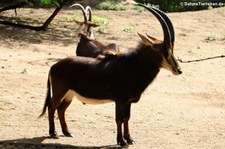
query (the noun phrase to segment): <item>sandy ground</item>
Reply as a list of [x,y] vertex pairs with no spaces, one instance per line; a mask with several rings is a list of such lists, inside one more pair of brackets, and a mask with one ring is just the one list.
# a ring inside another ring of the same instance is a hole
[[[46,92],[46,83],[48,71],[51,65],[55,63],[54,59],[63,58],[74,54],[76,45],[78,41],[76,29],[78,27],[72,22],[67,22],[65,18],[74,14],[81,15],[80,11],[74,10],[63,9],[55,19],[46,32],[37,32],[0,25],[0,133],[0,148],[108,148],[116,148],[116,129],[114,109],[114,104],[92,105],[83,105],[78,100],[74,99],[66,114],[68,124],[75,138],[60,137],[60,139],[52,139],[48,138],[48,124],[47,115],[40,119],[37,118],[42,109]],[[131,134],[137,144],[128,147],[131,148],[224,148],[225,146],[225,71],[225,59],[216,59],[197,63],[180,64],[184,73],[179,76],[174,76],[166,70],[162,69],[157,77],[154,81],[146,90],[143,94],[141,100],[136,104],[132,104],[132,114],[130,122]],[[185,60],[196,59],[224,54],[225,48],[225,8],[194,12],[174,13],[168,14],[174,25],[176,34],[175,51],[175,55]],[[162,40],[162,30],[157,20],[148,12],[140,13],[134,10],[120,11],[100,11],[94,10],[94,14],[109,19],[110,23],[105,30],[107,34],[99,34],[95,28],[95,37],[105,43],[115,42],[119,45],[121,50],[126,50],[131,48],[135,48],[139,40],[136,32],[147,33],[156,37]],[[35,9],[23,9],[18,12],[19,16],[28,21],[34,20],[39,21],[44,20],[53,10]],[[126,26],[135,26],[135,31],[132,33],[127,33],[123,31]],[[56,117],[56,127],[60,135],[62,134],[57,116]],[[13,11],[0,14],[6,16],[14,16]],[[205,40],[209,37],[213,37],[215,41]],[[32,13],[32,18],[28,16]]]

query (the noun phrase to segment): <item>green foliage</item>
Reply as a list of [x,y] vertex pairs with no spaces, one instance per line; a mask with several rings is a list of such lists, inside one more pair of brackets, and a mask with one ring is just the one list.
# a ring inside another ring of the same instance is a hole
[[[137,11],[140,12],[146,11],[146,9],[137,5],[135,5],[132,9]],[[159,6],[157,5],[152,4],[148,3],[145,5],[159,9]]]
[[207,37],[206,40],[211,41],[217,40],[215,39],[217,38],[213,35],[211,35]]
[[41,0],[41,3],[45,5],[51,5],[51,0]]
[[222,39],[223,40],[225,40],[225,34]]
[[[100,26],[105,26],[109,25],[109,20],[103,17],[96,16],[92,16],[92,22]],[[79,21],[83,21],[83,18],[79,17],[75,15],[70,15],[66,17],[66,21],[69,22],[73,22],[75,20]]]
[[99,3],[96,7],[97,9],[102,10],[116,10],[114,11],[122,10],[126,10],[126,7],[125,6],[121,4],[116,4],[114,1],[110,0],[112,1],[109,0],[105,0],[107,1],[103,1]]
[[92,16],[92,22],[98,25],[103,26],[101,25],[107,26],[109,24],[109,20],[105,18],[96,16]]
[[18,24],[22,23],[21,22],[20,18],[18,17],[16,17],[14,21],[13,19],[13,23]]
[[[136,2],[146,4],[150,3],[150,1],[148,0],[135,0]],[[152,1],[151,0],[151,2],[152,2]]]
[[[97,31],[97,33],[102,34],[106,33],[106,28],[109,24],[109,20],[103,17],[93,16],[92,17],[92,22],[100,26]],[[66,21],[69,22],[74,22],[74,20],[81,21],[83,21],[83,18],[73,15],[70,15],[66,17]]]
[[66,21],[69,22],[74,22],[74,20],[82,21],[80,20],[83,20],[79,17],[74,15],[70,15],[66,17]]
[[54,4],[58,7],[60,7],[63,1],[64,0],[41,0],[41,2],[42,4],[50,6],[50,5]]
[[106,32],[105,27],[100,27],[97,31],[97,33],[101,34],[105,34]]
[[144,7],[135,6],[131,9],[138,11],[138,12],[142,12],[146,10],[147,9],[142,8]]
[[129,33],[134,33],[136,30],[135,26],[131,25],[128,25],[124,27],[123,31]]
[[223,35],[220,37],[217,36],[217,37],[214,35],[210,35],[206,37],[205,40],[208,41],[213,41],[217,40],[224,41],[225,39],[225,35]]
[[225,6],[225,2],[222,2],[222,0],[150,0],[152,1],[146,0],[134,0],[137,2],[147,4],[152,3],[150,4],[158,5],[160,9],[167,12],[184,11],[192,11],[196,10],[211,9],[215,7],[220,7]]
[[100,26],[98,30],[97,29],[97,33],[102,34],[106,33],[106,26],[110,25],[109,24],[109,20],[105,18],[96,16],[93,16],[92,18],[92,22]]

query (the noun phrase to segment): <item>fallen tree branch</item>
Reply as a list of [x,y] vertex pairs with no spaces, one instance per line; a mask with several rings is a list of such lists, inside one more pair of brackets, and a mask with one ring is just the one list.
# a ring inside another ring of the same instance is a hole
[[208,60],[219,58],[224,58],[225,56],[225,55],[219,55],[221,56],[216,56],[204,58],[200,59],[192,60],[183,61],[182,59],[178,58],[178,61],[182,63],[187,63],[198,62]]
[[[23,24],[14,23],[10,21],[0,20],[0,24],[8,25],[10,26],[22,28],[38,31],[43,31],[47,30],[47,28],[48,26],[55,17],[66,3],[71,0],[64,0],[64,1],[60,6],[56,8],[50,17],[44,22],[42,26],[35,26]],[[14,9],[22,7],[24,7],[25,4],[24,3],[20,3],[18,4],[6,6],[0,9],[0,12],[5,11],[10,9]]]

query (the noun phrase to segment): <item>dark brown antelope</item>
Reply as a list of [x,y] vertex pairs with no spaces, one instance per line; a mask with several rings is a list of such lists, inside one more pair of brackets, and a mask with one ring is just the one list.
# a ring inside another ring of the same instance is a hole
[[94,58],[98,57],[101,58],[107,55],[114,55],[119,52],[119,50],[118,46],[114,43],[108,44],[110,45],[105,45],[95,39],[93,34],[92,27],[96,27],[100,26],[92,22],[92,12],[91,7],[87,6],[84,10],[84,8],[82,5],[78,4],[74,4],[70,7],[78,6],[82,11],[84,17],[84,21],[82,22],[75,20],[76,23],[80,26],[79,28],[79,32],[80,40],[77,46],[76,53],[77,56],[93,57]]
[[48,107],[49,126],[49,133],[51,137],[59,137],[55,131],[54,116],[55,111],[57,110],[62,129],[63,134],[67,136],[72,136],[67,126],[65,119],[65,111],[70,104],[74,96],[83,103],[90,104],[98,104],[110,102],[115,102],[116,109],[115,113],[117,128],[117,144],[122,145],[133,144],[134,142],[130,135],[128,123],[130,118],[130,109],[132,103],[138,102],[143,92],[154,79],[160,70],[160,68],[165,68],[172,72],[174,75],[178,75],[182,73],[176,59],[173,54],[174,34],[172,23],[170,23],[169,18],[162,12],[142,4],[138,4],[152,13],[159,21],[162,27],[164,35],[164,40],[162,41],[156,39],[148,35],[148,37],[138,34],[142,40],[137,48],[116,56],[103,59],[99,59],[83,57],[70,57],[59,61],[50,68],[47,84],[47,95],[41,116],[46,112],[46,108]]

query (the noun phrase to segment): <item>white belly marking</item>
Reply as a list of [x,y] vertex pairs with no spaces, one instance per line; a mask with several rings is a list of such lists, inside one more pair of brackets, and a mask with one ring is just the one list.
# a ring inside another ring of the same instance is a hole
[[69,90],[66,95],[65,98],[72,100],[72,99],[74,96],[81,102],[85,104],[101,104],[113,102],[113,100],[109,99],[96,99],[84,97],[78,93],[72,90]]

